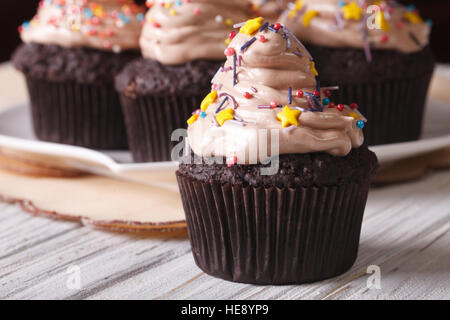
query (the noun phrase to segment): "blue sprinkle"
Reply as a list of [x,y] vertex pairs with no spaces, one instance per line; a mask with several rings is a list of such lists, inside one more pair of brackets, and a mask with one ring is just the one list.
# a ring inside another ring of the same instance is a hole
[[328,106],[330,103],[330,99],[328,98],[324,98],[323,101],[323,105]]
[[207,116],[206,112],[202,111],[200,113],[200,118],[205,118]]
[[236,67],[237,63],[237,56],[235,53],[233,56],[233,86],[236,86],[237,82],[237,69],[236,71],[237,65]]
[[142,22],[144,20],[145,16],[143,13],[139,13],[136,15],[136,19],[140,22]]
[[226,95],[225,97],[217,108],[215,112],[216,114],[220,112],[222,109],[222,108],[227,100],[228,100],[228,98]]
[[312,98],[315,103],[319,108],[320,111],[323,111],[323,107],[319,100],[318,99],[318,98],[313,95]]
[[356,123],[357,127],[361,129],[363,129],[365,126],[365,122],[362,120],[358,120]]
[[265,23],[264,24],[260,29],[259,32],[261,32],[265,30],[267,27],[268,29],[269,23],[267,22]]
[[90,19],[94,16],[92,11],[90,11],[92,10],[88,8],[84,8],[83,11],[85,16],[89,19]]
[[256,41],[256,37],[253,37],[253,38],[246,42],[240,49],[241,53],[242,52],[246,49]]

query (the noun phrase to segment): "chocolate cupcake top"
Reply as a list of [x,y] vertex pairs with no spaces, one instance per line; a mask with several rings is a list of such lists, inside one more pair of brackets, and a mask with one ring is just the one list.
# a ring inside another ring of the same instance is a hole
[[286,9],[289,2],[288,0],[253,0],[254,8],[258,11],[260,15],[266,19],[271,20],[277,20],[282,13]]
[[414,6],[405,7],[394,1],[350,0],[299,0],[290,4],[290,8],[280,18],[282,24],[289,28],[303,41],[317,45],[335,47],[343,47],[364,48],[370,61],[370,47],[380,49],[391,49],[406,53],[419,51],[428,44],[430,31],[430,21],[424,23]]
[[166,65],[177,65],[200,59],[213,60],[223,60],[223,51],[229,42],[227,35],[234,24],[244,21],[252,16],[251,5],[247,0],[189,0],[161,1],[157,0],[147,3],[151,8],[147,13],[143,30],[140,41],[143,57],[154,59]]
[[117,52],[124,50],[139,49],[139,36],[146,8],[137,5],[131,0],[98,0],[94,1],[84,0],[42,0],[40,4],[36,15],[32,20],[23,24],[20,28],[21,38],[26,43],[51,44],[66,47],[85,47]]
[[[337,88],[320,88],[314,61],[302,44],[290,31],[279,24],[271,24],[258,17],[246,22],[235,35],[230,45],[224,52],[227,57],[227,61],[214,78],[211,92],[202,103],[200,109],[196,111],[188,121],[188,133],[190,146],[196,155],[206,157],[215,156],[231,158],[242,164],[251,164],[263,161],[269,156],[280,154],[299,154],[317,152],[326,152],[332,155],[345,156],[354,148],[360,147],[364,140],[362,130],[367,120],[358,112],[356,104],[347,106],[330,101],[330,91]],[[260,150],[267,148],[267,157]],[[277,140],[279,147],[276,151]]]

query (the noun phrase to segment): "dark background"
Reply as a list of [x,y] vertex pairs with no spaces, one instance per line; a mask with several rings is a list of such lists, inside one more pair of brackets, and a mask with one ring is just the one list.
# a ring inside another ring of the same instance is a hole
[[[30,19],[36,11],[39,0],[1,0],[0,7],[0,28],[2,35],[3,44],[0,48],[0,61],[4,61],[9,59],[12,52],[20,42],[18,31],[18,27],[22,22]],[[434,25],[431,40],[432,47],[438,60],[442,62],[450,62],[450,46],[448,42],[450,35],[450,1],[446,0],[411,0],[407,1],[399,1],[408,4],[414,3],[420,11],[423,19],[433,19]]]

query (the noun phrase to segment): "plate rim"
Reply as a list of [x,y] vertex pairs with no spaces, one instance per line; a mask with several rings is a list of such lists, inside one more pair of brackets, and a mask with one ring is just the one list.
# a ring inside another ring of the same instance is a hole
[[[0,133],[0,147],[3,147],[24,152],[63,158],[69,158],[83,162],[89,162],[102,166],[114,174],[118,174],[148,171],[159,171],[177,168],[177,162],[158,162],[136,163],[120,163],[116,161],[110,156],[103,152],[82,147],[61,144],[57,143],[26,139],[7,135]],[[450,133],[448,135],[406,142],[373,146],[369,146],[369,149],[376,153],[379,158],[380,163],[383,164],[404,159],[410,157],[423,154],[444,148],[450,145]],[[26,108],[26,105],[19,104],[17,105],[9,106],[0,110],[0,118],[15,110],[17,108]],[[402,152],[402,156],[399,156],[399,152],[395,151],[399,149],[404,149],[409,148],[409,152]],[[88,170],[91,168],[83,166],[82,169]],[[391,152],[393,156],[385,156]],[[378,155],[383,152],[382,158]],[[80,169],[80,167],[73,164],[76,168]],[[99,173],[98,168],[94,173]]]

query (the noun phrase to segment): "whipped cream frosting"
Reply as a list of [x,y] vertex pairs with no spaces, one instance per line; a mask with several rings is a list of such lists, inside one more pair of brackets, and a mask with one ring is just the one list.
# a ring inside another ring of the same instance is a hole
[[278,18],[283,12],[286,9],[289,2],[288,0],[254,0],[253,3],[256,9],[260,15],[266,19],[273,21],[277,20]]
[[84,0],[67,0],[63,1],[53,0],[45,0],[40,3],[36,16],[30,21],[25,23],[20,27],[21,37],[25,43],[53,44],[65,47],[86,47],[117,52],[124,50],[134,50],[139,49],[139,37],[146,7],[137,6],[132,0],[98,0],[94,1]]
[[144,57],[154,59],[166,65],[177,65],[200,59],[217,60],[224,60],[223,51],[229,43],[228,35],[233,25],[245,21],[252,16],[251,4],[246,0],[229,0],[225,1],[217,0],[180,0],[178,1],[151,1],[151,7],[146,16],[145,23],[140,40],[141,50]]
[[348,0],[344,1],[338,0],[300,0],[290,4],[290,8],[283,13],[279,21],[295,33],[303,41],[321,46],[362,48],[391,49],[406,53],[410,53],[418,51],[428,44],[431,29],[429,23],[423,21],[413,6],[407,7],[401,5],[394,1]]
[[[367,121],[356,109],[357,105],[347,106],[333,103],[329,97],[329,88],[318,88],[317,73],[313,59],[298,39],[283,26],[264,23],[261,18],[248,21],[240,30],[224,53],[227,57],[227,61],[214,78],[211,92],[188,121],[188,137],[191,149],[199,156],[236,157],[238,163],[250,164],[266,160],[265,155],[309,153],[314,152],[326,152],[338,156],[345,156],[354,148],[360,147],[364,140],[362,129]],[[279,148],[273,148],[274,138],[278,134],[279,140]],[[255,153],[255,149],[266,149],[266,153],[259,151]],[[261,139],[262,135],[266,135],[267,139]]]

